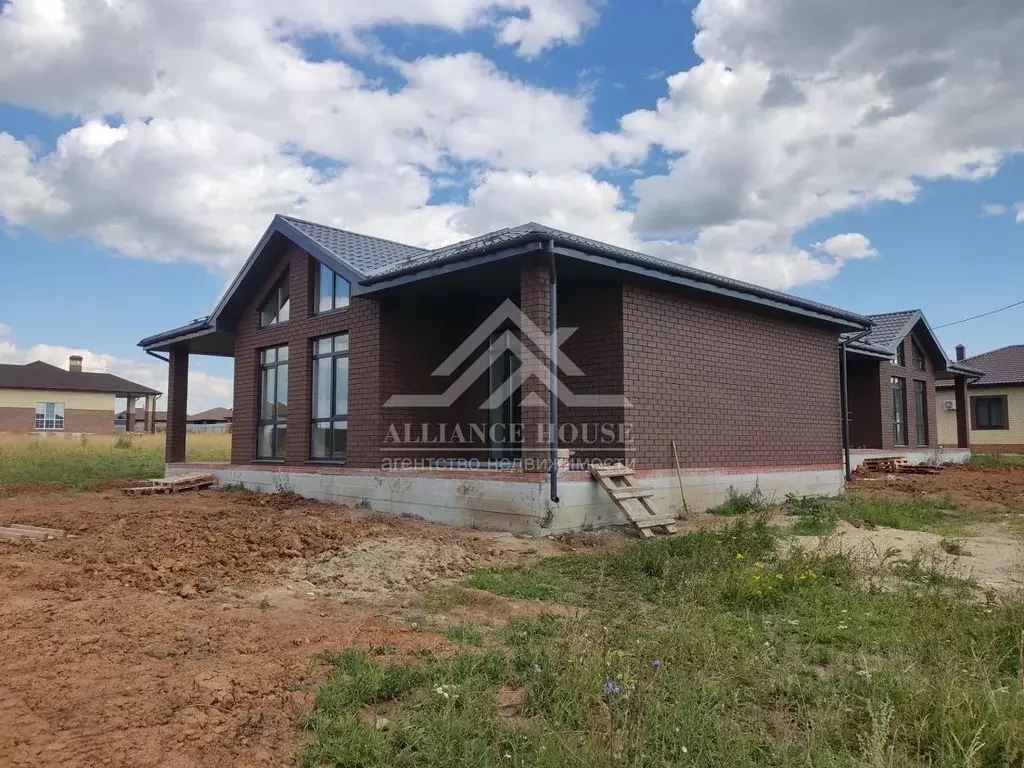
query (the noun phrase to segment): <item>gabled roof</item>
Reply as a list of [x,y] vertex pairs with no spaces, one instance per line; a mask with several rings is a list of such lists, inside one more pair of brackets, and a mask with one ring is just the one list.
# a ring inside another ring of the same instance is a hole
[[868,315],[872,325],[867,334],[857,333],[844,334],[844,338],[849,340],[847,346],[850,352],[883,359],[889,359],[895,354],[898,346],[911,332],[916,330],[924,346],[924,351],[930,355],[937,372],[945,372],[949,374],[962,374],[973,377],[979,373],[963,363],[955,363],[949,359],[920,309]]
[[215,407],[210,409],[188,416],[187,420],[190,422],[211,421],[227,421],[232,419],[233,415],[233,409],[222,407]]
[[966,366],[980,373],[980,378],[969,383],[973,386],[987,386],[1004,385],[1011,386],[1020,385],[1024,386],[1024,344],[1017,344],[1004,347],[958,361],[957,365]]
[[29,389],[107,393],[118,395],[161,395],[159,391],[108,373],[100,373],[71,371],[40,361],[36,361],[24,365],[0,364],[0,389]]
[[350,281],[353,295],[367,294],[495,259],[509,257],[550,244],[558,255],[592,262],[687,287],[762,305],[847,328],[866,329],[869,321],[862,315],[687,266],[678,262],[626,249],[532,222],[475,237],[431,251],[278,214],[209,318],[200,319],[184,327],[145,338],[139,344],[149,350],[166,348],[171,344],[202,337],[209,346],[220,346],[207,337],[232,332],[234,322],[257,285],[261,286],[270,274],[270,265],[294,243]]

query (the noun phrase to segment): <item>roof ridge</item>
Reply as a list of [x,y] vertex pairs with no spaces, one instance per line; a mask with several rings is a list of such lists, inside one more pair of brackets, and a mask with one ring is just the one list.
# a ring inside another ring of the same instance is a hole
[[428,249],[389,239],[350,230],[318,222],[308,220],[280,213],[276,215],[288,221],[296,222],[313,226],[322,227],[347,234],[390,244],[418,250],[424,253],[430,253],[432,249]]
[[984,356],[1010,349],[1020,348],[1024,348],[1024,342],[1019,344],[1014,344],[1006,345],[967,357],[962,362]]
[[879,313],[868,314],[867,317],[871,318],[880,317],[885,317],[914,314],[923,311],[919,309],[912,309]]

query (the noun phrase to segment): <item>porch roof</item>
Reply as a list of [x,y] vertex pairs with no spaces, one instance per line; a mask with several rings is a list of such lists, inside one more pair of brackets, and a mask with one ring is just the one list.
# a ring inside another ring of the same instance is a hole
[[[202,318],[180,328],[142,339],[139,345],[151,351],[187,341],[197,353],[204,342],[211,349],[225,349],[225,340],[214,336],[233,332],[233,318],[268,271],[268,262],[281,255],[283,242],[294,243],[351,281],[353,295],[364,295],[481,264],[549,247],[559,256],[582,260],[646,277],[816,320],[849,330],[866,330],[871,322],[862,315],[746,282],[700,270],[675,261],[615,246],[532,222],[471,238],[454,244],[429,250],[278,214],[233,282],[208,318]],[[223,351],[208,351],[201,354],[227,354]]]

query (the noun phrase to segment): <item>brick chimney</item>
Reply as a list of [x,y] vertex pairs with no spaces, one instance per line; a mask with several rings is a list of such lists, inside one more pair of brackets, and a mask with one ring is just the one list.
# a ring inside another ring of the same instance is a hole
[[73,355],[69,357],[69,371],[74,372],[82,372],[83,368],[83,357],[78,355]]
[[956,358],[957,361],[963,361],[965,358],[966,350],[964,344],[959,344],[955,346]]

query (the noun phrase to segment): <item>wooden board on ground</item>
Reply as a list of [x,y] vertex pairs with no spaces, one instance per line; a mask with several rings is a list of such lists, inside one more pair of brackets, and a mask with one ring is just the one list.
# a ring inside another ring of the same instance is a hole
[[216,484],[217,480],[213,474],[188,474],[165,478],[154,478],[149,480],[150,485],[123,489],[126,495],[147,495],[167,493],[174,493],[210,487]]
[[610,467],[591,466],[591,475],[607,493],[612,500],[626,516],[644,538],[651,538],[656,530],[666,535],[678,532],[675,526],[676,519],[675,515],[660,515],[652,507],[649,500],[654,494],[654,490],[633,484],[634,471],[623,465],[618,464]]
[[0,539],[10,539],[33,538],[43,540],[62,538],[66,538],[67,534],[64,530],[18,524],[11,524],[7,526],[0,526]]
[[900,468],[899,473],[920,474],[929,474],[927,475],[937,474],[941,471],[940,467],[924,465],[909,465],[909,464]]
[[907,465],[907,460],[903,457],[880,457],[866,459],[862,462],[862,466],[868,471],[895,473]]

